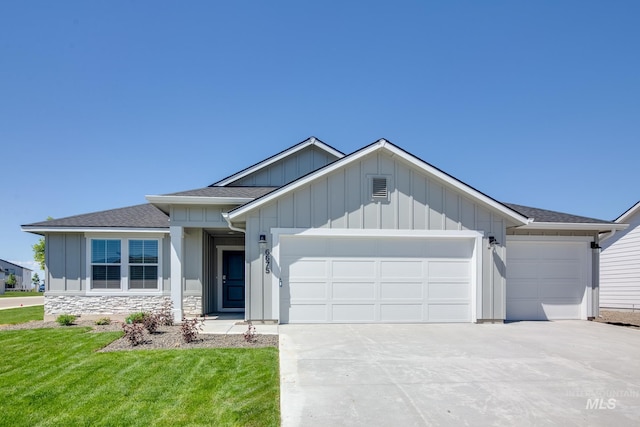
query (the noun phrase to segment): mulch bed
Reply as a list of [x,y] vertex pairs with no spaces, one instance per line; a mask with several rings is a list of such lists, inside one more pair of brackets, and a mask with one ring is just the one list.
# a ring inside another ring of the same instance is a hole
[[640,329],[640,311],[622,311],[604,310],[600,310],[600,316],[593,320],[597,322],[606,323],[618,326],[630,327],[631,328]]
[[[264,335],[256,334],[251,342],[246,341],[242,334],[232,334],[228,335],[216,334],[199,334],[196,340],[189,343],[184,342],[179,326],[161,326],[153,335],[145,331],[144,343],[133,347],[124,337],[114,341],[99,351],[101,352],[143,350],[162,349],[224,348],[239,348],[278,347],[278,335]],[[78,320],[71,326],[62,326],[54,321],[35,321],[14,325],[0,325],[0,331],[7,330],[18,330],[42,328],[59,328],[92,327],[91,332],[101,332],[122,331],[122,322],[113,322],[108,325],[95,325],[94,321]]]

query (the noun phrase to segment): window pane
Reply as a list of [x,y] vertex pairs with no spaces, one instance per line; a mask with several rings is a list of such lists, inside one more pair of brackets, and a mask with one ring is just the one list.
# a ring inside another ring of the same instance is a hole
[[130,266],[130,282],[129,287],[132,289],[157,289],[158,285],[157,280],[158,279],[157,272],[157,266]]
[[144,242],[144,263],[158,263],[158,241],[154,240],[148,240]]
[[129,240],[129,262],[138,264],[143,262],[143,247],[144,241],[140,240]]
[[106,263],[106,240],[92,240],[92,263]]
[[120,289],[120,266],[93,265],[92,268],[92,288],[97,289]]
[[107,251],[106,253],[107,263],[121,263],[121,242],[118,240],[106,240],[106,247]]

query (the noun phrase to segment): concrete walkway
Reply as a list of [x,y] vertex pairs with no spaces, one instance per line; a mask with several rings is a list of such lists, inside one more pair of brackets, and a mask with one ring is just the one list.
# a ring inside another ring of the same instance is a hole
[[27,297],[12,297],[0,298],[0,310],[5,309],[31,306],[44,305],[44,296],[31,296]]
[[[201,333],[206,334],[244,334],[248,329],[248,325],[244,321],[244,313],[222,313],[224,314],[211,315],[207,315]],[[256,333],[261,334],[278,334],[278,324],[264,324],[254,323],[253,325],[256,329]]]
[[402,325],[280,325],[281,412],[283,426],[413,426],[436,425],[555,425],[570,426],[587,425],[636,426],[640,417],[640,330],[584,321],[526,322],[489,325],[464,324]]

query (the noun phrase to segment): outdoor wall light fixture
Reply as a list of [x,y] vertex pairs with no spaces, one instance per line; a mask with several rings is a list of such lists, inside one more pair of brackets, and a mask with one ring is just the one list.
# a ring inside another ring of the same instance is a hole
[[270,266],[271,262],[270,250],[266,248],[267,244],[266,235],[260,233],[259,238],[259,244],[261,249],[264,250],[265,260],[265,274],[269,274],[271,270]]
[[489,244],[489,248],[493,248],[494,246],[499,245],[499,243],[495,237],[493,236],[488,236]]

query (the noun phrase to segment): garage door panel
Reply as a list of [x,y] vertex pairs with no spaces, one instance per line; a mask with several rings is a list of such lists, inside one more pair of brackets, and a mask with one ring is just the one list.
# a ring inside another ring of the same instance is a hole
[[428,294],[430,300],[463,300],[468,301],[470,298],[470,287],[468,282],[461,282],[457,283],[428,283]]
[[327,262],[324,260],[312,260],[304,258],[302,259],[298,259],[288,260],[289,269],[288,271],[289,277],[304,278],[325,278],[327,274]]
[[327,290],[327,282],[290,282],[289,291],[289,295],[292,300],[315,299],[327,299],[328,295]]
[[507,320],[534,320],[579,319],[583,317],[585,312],[586,290],[590,285],[590,265],[589,246],[587,242],[572,241],[570,242],[553,239],[545,241],[538,237],[535,241],[517,240],[507,240],[507,281],[506,294],[507,308],[506,312]]
[[334,300],[355,299],[375,299],[375,282],[332,282],[332,295]]
[[429,321],[434,322],[471,322],[470,315],[467,304],[429,304],[428,307]]
[[429,261],[428,270],[429,277],[442,279],[447,278],[453,279],[468,278],[470,277],[470,263],[462,261]]
[[380,287],[381,291],[380,296],[381,300],[400,299],[413,299],[422,301],[424,298],[424,289],[425,285],[421,282],[381,282]]
[[423,261],[404,261],[382,260],[380,263],[380,276],[382,279],[391,278],[422,278],[424,274],[423,269]]
[[357,254],[358,257],[374,257],[378,250],[378,246],[377,242],[367,242],[367,244],[363,244],[363,240],[355,238],[345,238],[336,237],[329,239],[325,239],[329,242],[324,246],[329,250],[323,251],[323,257],[328,253],[335,257],[353,257]]
[[375,304],[332,304],[332,321],[349,323],[352,322],[375,322]]
[[322,323],[326,322],[327,316],[327,304],[292,304],[288,310],[288,321],[295,320],[296,322],[307,323]]
[[335,278],[374,278],[376,274],[376,265],[374,261],[348,259],[346,260],[342,260],[332,261],[331,265],[332,267],[332,276]]
[[424,322],[423,311],[423,304],[382,304],[380,308],[381,318],[381,322]]
[[564,260],[552,260],[554,261],[545,262],[544,265],[545,268],[539,271],[539,274],[542,279],[570,279],[578,277],[581,275],[580,264],[577,260],[562,261]]

